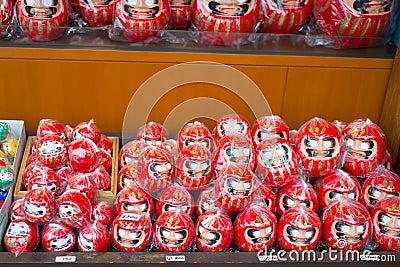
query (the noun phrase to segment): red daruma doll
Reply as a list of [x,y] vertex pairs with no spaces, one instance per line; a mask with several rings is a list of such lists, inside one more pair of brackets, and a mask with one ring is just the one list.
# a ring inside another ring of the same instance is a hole
[[366,47],[372,45],[378,41],[380,37],[384,37],[389,32],[391,18],[394,8],[394,0],[377,0],[373,1],[363,0],[315,0],[313,8],[313,13],[315,18],[315,22],[317,26],[323,34],[327,35],[328,40],[334,44],[343,47],[355,48],[358,47]]
[[192,9],[195,28],[205,33],[201,36],[207,41],[219,45],[236,45],[242,43],[246,37],[245,33],[250,33],[255,31],[257,23],[260,19],[261,9],[261,2],[258,0],[195,0]]
[[8,26],[11,22],[12,17],[13,13],[13,1],[11,0],[0,0],[0,36],[4,35],[2,34],[7,34]]
[[93,27],[99,27],[111,24],[112,23],[113,13],[115,3],[114,0],[79,0],[79,14],[82,19],[86,22],[88,26]]
[[130,42],[145,42],[148,38],[157,36],[159,31],[169,27],[170,9],[168,0],[117,0],[115,8],[115,25],[122,29],[123,36]]
[[314,0],[263,0],[263,4],[265,5],[265,11],[263,16],[263,20],[262,31],[267,33],[271,33],[290,34],[298,32],[306,23],[310,19],[311,7]]
[[191,4],[191,0],[170,0],[171,17],[172,29],[186,29],[190,26],[191,18],[190,12]]
[[16,10],[18,19],[21,26],[23,27],[24,33],[29,39],[40,42],[51,41],[60,38],[63,33],[62,27],[67,26],[68,17],[67,4],[66,0],[18,0],[16,4]]

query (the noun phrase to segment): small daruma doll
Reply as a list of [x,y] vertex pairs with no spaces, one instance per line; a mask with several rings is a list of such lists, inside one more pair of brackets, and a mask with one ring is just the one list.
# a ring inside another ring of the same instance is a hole
[[224,209],[229,212],[240,211],[250,204],[253,198],[253,194],[258,187],[258,180],[251,170],[245,165],[231,163],[224,166],[220,173],[220,175],[216,181],[215,185],[215,189],[217,198],[217,204]]
[[144,125],[140,128],[138,133],[137,140],[143,140],[148,145],[152,145],[159,146],[168,139],[168,135],[167,131],[164,127],[164,126],[158,123],[154,122],[148,122],[148,123]]
[[117,0],[115,7],[115,20],[119,25],[121,27],[123,36],[130,42],[143,42],[149,39],[149,38],[158,36],[160,31],[169,27],[170,21],[169,23],[170,13],[169,2],[166,0],[139,0],[135,1],[129,0]]
[[163,213],[159,216],[154,224],[154,241],[155,245],[160,251],[167,252],[183,252],[188,250],[192,244],[194,237],[194,227],[193,222],[189,215],[185,213],[173,211],[168,211]]
[[321,222],[317,214],[312,210],[300,205],[300,206],[287,210],[282,216],[279,221],[278,226],[278,234],[277,232],[279,246],[286,251],[293,251],[315,250],[321,238]]
[[301,126],[298,132],[296,142],[296,151],[302,163],[302,167],[307,175],[314,177],[319,177],[329,174],[342,167],[343,147],[342,137],[338,128],[330,122],[320,118],[313,118]]
[[111,229],[111,235],[112,241],[117,250],[124,252],[138,252],[146,250],[150,245],[152,240],[153,234],[152,226],[150,216],[146,213],[120,213],[115,219],[112,224]]
[[45,226],[43,230],[41,238],[42,244],[44,251],[49,252],[65,252],[72,251],[74,248],[76,240],[74,230],[70,227],[64,224],[57,222],[52,222]]
[[386,141],[385,136],[380,127],[368,119],[359,119],[350,123],[344,130],[344,134],[346,145],[346,153],[344,165],[344,169],[353,175],[363,177],[374,171],[383,160],[386,152]]
[[310,17],[313,0],[263,0],[263,4],[265,5],[265,12],[263,18],[262,31],[268,33],[290,34],[298,32],[308,21]]
[[214,130],[214,134],[217,141],[218,143],[223,137],[227,136],[232,135],[244,135],[248,137],[252,136],[251,135],[251,128],[249,123],[247,119],[242,116],[238,114],[229,114],[220,118],[217,122]]
[[43,225],[49,223],[55,217],[56,211],[56,204],[55,199],[52,193],[48,190],[44,188],[39,188],[30,191],[25,195],[24,202],[24,217],[29,221],[36,224]]
[[174,29],[186,29],[190,26],[191,22],[191,0],[170,0],[169,3],[170,3],[171,15],[171,28]]
[[373,2],[362,0],[335,0],[331,1],[319,0],[314,2],[313,13],[316,24],[320,31],[327,36],[327,39],[337,46],[349,48],[366,47],[375,44],[381,37],[385,37],[388,33],[390,26],[391,17],[394,11],[394,1],[390,0],[386,1],[382,0],[378,0]]
[[39,139],[37,146],[36,152],[38,161],[44,165],[49,168],[56,169],[60,168],[65,165],[68,159],[67,149],[67,145],[63,139],[58,135],[46,135]]
[[[11,22],[13,15],[13,1],[11,0],[4,0],[0,1],[0,25],[0,36],[7,34],[8,30],[8,26],[12,23]],[[0,141],[2,136],[0,133]]]
[[265,116],[258,119],[257,118],[257,122],[253,128],[251,134],[254,145],[256,146],[263,141],[268,139],[281,138],[288,140],[289,138],[289,129],[285,122],[277,115],[272,115],[270,116]]
[[342,170],[338,170],[333,173],[326,176],[320,178],[316,180],[315,189],[318,195],[318,199],[319,209],[322,211],[332,202],[334,198],[340,196],[349,198],[356,201],[360,201],[361,197],[361,187],[356,177]]
[[196,243],[198,251],[207,252],[223,252],[228,250],[231,246],[234,239],[234,235],[233,224],[230,218],[223,210],[218,209],[211,211],[207,211],[201,214],[197,219],[195,228],[196,234]]
[[209,150],[205,147],[201,145],[197,144],[192,144],[185,147],[180,151],[177,161],[177,174],[176,179],[179,184],[187,189],[192,190],[196,190],[201,189],[208,185],[213,176],[214,168],[213,156]]
[[[243,1],[239,0],[230,1],[222,0],[195,0],[192,8],[194,23],[197,29],[203,32],[202,37],[208,42],[219,45],[239,45],[247,38],[246,34],[255,31],[257,23],[260,19],[261,9],[261,2],[256,0],[247,0]],[[242,35],[237,35],[238,33]]]
[[213,136],[209,129],[202,123],[197,121],[192,122],[194,123],[189,123],[184,126],[180,131],[177,138],[178,147],[180,151],[185,147],[194,144],[198,144],[203,146],[207,148],[210,152],[214,152],[215,148],[215,141]]
[[318,201],[317,194],[312,185],[308,183],[302,178],[298,177],[295,181],[285,186],[278,192],[277,201],[277,214],[280,215],[291,208],[298,207],[296,206],[302,205],[316,212],[318,209]]
[[272,188],[280,188],[293,181],[293,177],[297,174],[297,158],[294,150],[288,141],[282,138],[275,138],[273,139],[269,139],[262,142],[256,147],[256,169],[255,171],[258,177],[264,181],[264,183],[268,185]]
[[191,194],[184,188],[177,185],[174,185],[167,188],[160,193],[156,202],[156,216],[158,217],[163,213],[169,211],[174,211],[186,213],[191,217],[194,211],[194,200]]
[[16,4],[16,10],[19,23],[23,27],[24,33],[30,40],[41,42],[51,41],[60,38],[63,34],[63,27],[66,27],[68,22],[68,12],[67,1],[63,0],[18,0]]
[[149,146],[143,149],[139,157],[138,168],[138,183],[146,190],[150,193],[160,191],[168,187],[172,180],[175,172],[174,159],[172,155],[169,151],[161,147],[157,146]]
[[381,164],[374,172],[370,174],[368,178],[363,182],[362,191],[361,203],[365,205],[370,212],[378,201],[391,197],[396,196],[400,196],[400,177],[396,174],[388,170]]
[[367,209],[360,203],[350,199],[342,197],[337,197],[325,210],[322,217],[323,227],[323,240],[328,248],[345,251],[352,250],[356,250],[361,251],[371,237],[372,230],[371,219]]
[[400,197],[389,197],[389,198],[379,201],[375,206],[372,211],[371,216],[373,224],[373,238],[375,242],[378,246],[378,250],[385,251],[391,251],[400,252]]
[[235,163],[244,165],[248,166],[252,170],[254,167],[256,162],[255,159],[255,151],[254,147],[250,138],[241,134],[236,135],[231,135],[223,137],[220,141],[218,145],[214,161],[216,173],[219,173],[225,164]]
[[82,19],[86,22],[89,27],[100,27],[108,25],[112,23],[113,14],[115,2],[114,0],[80,0],[78,10],[79,8],[79,14]]
[[236,218],[234,224],[234,233],[236,245],[240,251],[250,251],[254,252],[271,250],[276,240],[277,230],[277,220],[274,214],[264,206],[251,205],[242,211]]
[[81,228],[79,230],[77,241],[79,251],[84,252],[102,252],[107,251],[109,246],[110,240],[110,235],[107,228],[99,222],[95,221],[94,222],[90,222]]
[[5,233],[4,238],[4,244],[7,251],[18,254],[24,252],[32,252],[36,247],[38,243],[39,237],[39,233],[38,228],[35,224],[28,221],[24,219],[18,219],[11,222],[8,227]]
[[130,213],[134,212],[139,213],[147,213],[151,216],[153,216],[154,204],[153,199],[150,194],[148,194],[145,190],[138,186],[132,185],[127,187],[126,187],[117,194],[114,205],[114,209],[116,214],[125,213]]

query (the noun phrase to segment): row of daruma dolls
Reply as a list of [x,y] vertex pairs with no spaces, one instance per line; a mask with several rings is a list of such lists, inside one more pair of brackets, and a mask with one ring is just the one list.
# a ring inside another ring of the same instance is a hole
[[[373,240],[381,250],[398,250],[399,214],[399,180],[396,175],[381,167],[370,169],[361,179],[365,180],[361,192],[357,179],[341,170],[325,168],[323,177],[309,176],[316,180],[315,189],[303,179],[293,179],[294,173],[277,186],[264,181],[253,174],[248,155],[243,156],[234,152],[235,157],[227,157],[215,177],[210,180],[207,176],[211,169],[206,167],[213,161],[198,157],[201,153],[190,153],[193,157],[185,159],[183,171],[185,184],[179,184],[179,179],[174,180],[173,168],[179,169],[179,156],[186,150],[195,152],[197,148],[205,153],[213,150],[216,155],[215,148],[209,148],[212,140],[195,139],[202,135],[197,126],[207,128],[200,123],[190,124],[183,128],[180,135],[188,128],[196,128],[183,143],[183,149],[179,148],[179,142],[168,141],[165,129],[160,124],[148,123],[139,132],[138,137],[142,142],[131,142],[144,144],[140,151],[137,162],[133,154],[125,155],[127,146],[121,149],[120,163],[137,173],[133,180],[123,179],[125,187],[118,193],[114,205],[116,217],[113,221],[110,234],[116,249],[123,251],[140,251],[150,249],[165,251],[182,251],[194,249],[201,251],[225,251],[231,249],[246,251],[268,250],[277,244],[283,249],[294,250],[316,249],[321,240],[329,249],[365,249]],[[24,219],[13,220],[5,237],[7,250],[16,252],[14,244],[27,244],[18,231],[22,223],[25,228],[33,221],[40,225],[48,225],[58,218],[65,227],[75,228],[82,232],[88,224],[94,233],[104,226],[92,227],[99,217],[92,219],[92,206],[88,197],[90,188],[80,187],[77,192],[66,191],[57,200],[56,205],[43,196],[37,198],[31,197],[49,191],[37,189],[28,192],[21,205]],[[218,142],[216,151],[223,140],[241,137],[243,133],[232,133],[244,128],[242,117],[230,115],[219,119],[214,134]],[[262,134],[256,135],[264,138],[257,146],[279,140],[277,147],[286,142],[288,148],[293,148],[278,131],[273,131],[274,139]],[[193,222],[194,199],[189,191],[204,189],[197,201],[196,226]],[[317,118],[310,121],[319,121],[319,130],[312,130],[308,133],[329,135],[328,130],[320,127],[323,121],[326,128],[330,123]],[[268,167],[284,166],[288,158],[279,153],[281,159],[273,161]],[[58,243],[61,237],[53,233],[42,242],[46,244]],[[87,247],[94,248],[98,242],[80,237]],[[228,155],[237,149],[237,144],[231,144],[225,151]],[[358,202],[362,197],[371,213]],[[113,218],[113,213],[102,217],[108,219],[108,224]],[[278,122],[278,117],[268,117],[257,120],[273,119]],[[323,156],[328,158],[335,153],[329,151]],[[246,145],[250,152],[253,145],[252,141]],[[322,219],[315,212],[319,208]],[[314,157],[324,153],[313,152]],[[365,120],[366,125],[374,125],[369,121]],[[177,160],[174,152],[180,151]],[[153,228],[150,219],[155,219]],[[57,230],[61,226],[52,224]],[[47,251],[55,251],[53,246]],[[16,214],[13,207],[11,214]]]
[[[159,31],[170,28],[175,29],[186,29],[192,25],[196,29],[202,32],[209,32],[201,37],[205,40],[219,45],[232,45],[242,42],[247,36],[239,36],[257,31],[259,27],[262,32],[270,33],[289,34],[298,32],[310,19],[313,13],[317,27],[325,34],[332,37],[331,41],[344,47],[357,47],[368,46],[388,32],[393,11],[394,0],[387,1],[379,0],[372,6],[361,0],[334,0],[330,1],[322,0],[299,0],[295,1],[277,0],[234,0],[230,1],[220,0],[170,0],[72,0],[70,4],[67,0],[18,0],[16,4],[16,19],[23,28],[26,36],[35,41],[50,41],[63,36],[63,27],[69,26],[68,22],[72,8],[89,27],[100,27],[111,25],[119,31],[110,35],[122,35],[127,41],[136,42],[142,42],[159,35]],[[1,10],[2,26],[11,24],[13,16],[13,0],[2,0]]]

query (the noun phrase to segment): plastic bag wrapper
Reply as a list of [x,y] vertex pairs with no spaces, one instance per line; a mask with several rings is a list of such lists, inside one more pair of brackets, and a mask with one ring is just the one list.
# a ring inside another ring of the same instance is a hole
[[31,222],[39,225],[43,225],[49,223],[55,218],[56,214],[56,201],[54,196],[51,191],[45,188],[39,188],[28,191],[24,198],[24,213],[25,219]]
[[232,0],[228,1],[210,0],[193,0],[192,12],[193,22],[192,26],[195,31],[200,33],[200,39],[216,45],[229,46],[239,46],[247,42],[250,34],[258,30],[261,19],[262,8],[260,0],[250,0],[243,2]]
[[261,183],[254,193],[252,203],[249,205],[253,205],[264,206],[272,212],[275,212],[276,202],[276,195],[272,188],[268,185],[264,183]]
[[83,226],[90,221],[91,217],[92,207],[90,200],[82,193],[76,190],[67,190],[57,199],[58,215],[63,223],[71,227],[75,228],[79,228]]
[[108,171],[105,170],[103,166],[97,167],[95,171],[91,173],[91,176],[95,182],[96,185],[98,190],[109,191],[111,190],[111,177]]
[[177,159],[176,170],[176,178],[177,183],[189,190],[200,190],[204,188],[213,180],[214,170],[214,156],[205,146],[195,143],[186,146],[180,151]]
[[318,198],[316,192],[310,183],[306,182],[305,177],[297,176],[293,182],[285,186],[279,190],[277,198],[277,214],[280,215],[289,209],[302,205],[316,212],[317,212],[318,208]]
[[[46,42],[58,39],[65,35],[69,20],[69,11],[70,7],[68,1],[64,0],[52,1],[49,3],[41,1],[33,1],[33,2],[22,0],[17,0],[16,5],[16,13],[18,21],[18,25],[20,30],[17,34],[19,38],[23,38],[27,37],[29,40],[39,42]],[[43,12],[37,13],[34,10],[43,10]],[[46,11],[46,16],[41,14]]]
[[4,245],[7,250],[8,251],[15,254],[17,256],[24,252],[30,252],[34,251],[38,244],[39,240],[39,233],[37,225],[34,224],[25,219],[18,219],[13,221],[9,224],[4,236]]
[[41,119],[38,125],[37,131],[36,132],[36,136],[39,138],[43,137],[46,135],[56,135],[60,136],[63,140],[67,142],[68,141],[66,133],[66,126],[62,123],[57,120],[53,119]]
[[215,171],[217,178],[221,170],[225,164],[233,163],[246,165],[250,170],[253,170],[256,164],[256,160],[255,151],[253,144],[251,140],[248,136],[240,134],[235,135],[231,135],[225,136],[219,141],[215,155],[214,161],[215,167]]
[[38,139],[36,146],[36,152],[38,161],[47,167],[53,169],[57,169],[63,167],[67,163],[68,157],[67,151],[68,147],[65,141],[58,135],[46,135]]
[[68,178],[74,173],[74,171],[69,164],[68,162],[67,164],[62,167],[61,168],[56,170],[56,172],[60,179],[60,194],[64,193],[66,188]]
[[132,140],[124,145],[121,149],[119,153],[119,167],[122,168],[127,165],[130,164],[136,164],[137,166],[139,155],[141,151],[141,150],[147,146],[146,142],[143,140]]
[[27,190],[31,184],[31,177],[40,176],[41,176],[46,173],[46,168],[49,169],[51,169],[45,166],[40,162],[38,161],[35,161],[26,166],[26,167],[23,171],[22,176],[21,189],[23,190]]
[[97,221],[92,221],[94,222],[89,222],[85,225],[79,229],[77,241],[77,246],[79,251],[84,252],[104,252],[108,250],[111,238],[107,228],[101,223]]
[[350,123],[343,131],[346,147],[346,154],[343,168],[350,173],[358,177],[364,177],[375,170],[381,163],[385,157],[386,149],[386,139],[384,133],[380,127],[369,119],[357,119]]
[[154,246],[158,251],[167,252],[183,252],[192,250],[193,245],[195,237],[194,225],[192,220],[190,216],[186,213],[181,212],[177,211],[168,211],[161,214],[157,219],[154,224]]
[[373,240],[377,245],[377,249],[380,251],[387,251],[400,252],[400,223],[399,225],[400,217],[400,197],[396,197],[389,197],[385,199],[380,200],[374,207],[371,213],[372,222],[373,226]]
[[25,219],[24,206],[24,199],[17,199],[19,200],[15,200],[11,205],[10,210],[10,215],[9,213],[10,219],[11,221],[19,219]]
[[318,201],[319,209],[322,211],[332,202],[334,198],[340,196],[349,198],[358,202],[360,201],[362,197],[361,186],[357,178],[349,173],[342,170],[338,170],[333,173],[323,177],[317,179],[315,186],[316,191],[318,196]]
[[292,130],[290,130],[289,133],[289,139],[288,139],[293,148],[295,149],[295,144],[297,137],[297,135],[298,131],[294,129]]
[[204,123],[198,121],[194,121],[183,126],[179,132],[176,139],[177,139],[178,147],[179,151],[181,151],[187,146],[193,144],[199,144],[207,148],[212,153],[214,153],[216,148],[216,142],[213,135]]
[[251,127],[247,119],[244,117],[238,114],[230,114],[223,116],[216,122],[216,126],[213,130],[213,135],[214,135],[217,142],[219,143],[222,138],[226,136],[233,135],[244,135],[251,139]]
[[156,212],[156,216],[159,217],[163,213],[169,211],[173,211],[186,213],[192,218],[194,211],[194,201],[193,197],[188,190],[181,186],[177,184],[172,184],[172,185],[160,192],[155,201]]
[[10,165],[6,166],[0,166],[0,190],[6,190],[12,186],[15,180],[15,174],[13,170]]
[[92,119],[87,122],[86,121],[82,122],[75,126],[72,132],[72,141],[85,139],[85,138],[89,139],[95,143],[96,145],[100,142],[101,138],[101,134],[100,130],[93,119]]
[[310,21],[312,8],[313,0],[299,0],[291,1],[269,0],[262,0],[263,9],[266,9],[263,13],[261,31],[266,33],[281,34],[292,34],[297,33],[303,30],[305,25]]
[[146,213],[120,213],[115,219],[112,224],[111,229],[111,236],[112,242],[116,250],[123,252],[135,252],[148,251],[150,250],[153,237],[153,230],[150,216]]
[[99,143],[97,144],[99,148],[105,151],[111,155],[112,153],[112,149],[113,143],[106,135],[102,134],[101,133],[101,137]]
[[179,152],[178,151],[178,145],[176,140],[174,139],[167,139],[161,144],[161,148],[162,147],[171,153],[172,157],[173,155],[174,164],[176,164],[176,160],[178,156]]
[[[0,10],[0,38],[6,37],[10,37],[13,33],[13,29],[14,29],[13,25],[14,15],[14,1],[12,0],[3,0],[2,3]],[[0,142],[2,139],[2,134],[1,125],[4,122],[0,122]]]
[[107,152],[104,150],[100,149],[101,161],[100,165],[105,169],[107,173],[111,173],[112,169],[112,158],[111,154]]
[[377,1],[376,4],[367,4],[361,0],[335,0],[331,1],[325,0],[315,0],[313,6],[314,26],[318,32],[314,34],[312,28],[307,41],[309,45],[313,46],[318,45],[322,45],[334,48],[361,48],[387,44],[389,40],[389,33],[391,20],[394,10],[394,1]]
[[296,142],[296,152],[300,159],[301,164],[300,166],[302,170],[307,176],[316,177],[320,177],[332,173],[336,170],[341,168],[343,164],[344,150],[344,146],[341,133],[337,127],[331,123],[321,118],[315,117],[303,124],[298,131]]
[[72,142],[69,146],[68,151],[68,157],[71,168],[75,171],[85,173],[89,173],[94,171],[101,163],[101,155],[100,150],[94,142],[90,139],[84,138],[85,139],[76,140]]
[[372,229],[372,221],[367,209],[360,203],[345,197],[340,196],[335,198],[322,214],[323,231],[322,238],[328,249],[334,249],[343,251],[354,250],[360,251],[364,249],[371,239]]
[[61,182],[59,177],[55,171],[47,167],[43,166],[39,166],[33,165],[32,172],[29,176],[29,178],[27,186],[28,191],[33,189],[40,188],[45,188],[49,190],[53,195],[55,198],[59,195],[61,187]]
[[348,123],[343,121],[337,120],[333,120],[333,122],[332,123],[341,131],[339,132],[343,132],[344,128],[348,125]]
[[151,121],[140,127],[138,131],[137,140],[144,140],[148,146],[149,145],[161,146],[162,143],[168,139],[168,134],[166,128],[162,125],[156,122]]
[[277,218],[267,207],[254,204],[252,204],[239,213],[234,222],[234,232],[236,248],[240,251],[256,252],[263,251],[268,251],[272,249],[275,243],[277,234]]
[[318,217],[317,213],[303,205],[298,206],[290,209],[283,213],[278,224],[278,243],[280,248],[288,252],[291,251],[296,251],[315,250],[319,245],[321,240],[322,230],[323,230],[320,218]]
[[91,216],[94,221],[97,221],[107,226],[111,224],[113,222],[114,218],[114,214],[113,209],[107,202],[103,201],[99,202],[94,202],[92,206],[92,214]]
[[169,28],[171,23],[170,18],[170,10],[169,1],[163,0],[158,1],[154,0],[148,3],[144,0],[134,1],[121,0],[116,2],[114,12],[114,18],[112,27],[108,30],[109,38],[116,41],[135,42],[145,43],[150,42],[159,41],[163,31]]
[[76,190],[84,194],[90,201],[91,202],[93,202],[96,196],[97,191],[98,187],[96,182],[93,176],[94,176],[93,173],[74,173],[68,178],[67,183],[66,189],[67,191],[71,189]]
[[41,244],[44,251],[49,252],[68,252],[73,251],[74,247],[76,243],[76,238],[75,234],[74,229],[60,222],[52,222],[44,226],[42,233],[41,240]]
[[138,186],[134,185],[129,185],[121,190],[117,195],[114,202],[114,210],[116,215],[123,213],[135,212],[138,213],[147,213],[151,218],[154,213],[154,202],[152,196],[148,193],[142,188]]
[[209,187],[202,190],[197,199],[196,204],[196,215],[199,216],[203,213],[209,211],[223,210],[219,205],[217,201],[217,196],[216,194],[214,185],[210,185]]
[[167,150],[159,146],[150,145],[142,150],[139,157],[138,166],[138,179],[137,181],[140,186],[144,188],[147,192],[152,193],[158,192],[168,187],[171,183],[174,177],[175,173],[174,159],[172,154]]
[[247,165],[234,163],[230,163],[225,165],[221,170],[220,174],[215,183],[215,189],[217,200],[218,205],[227,211],[230,212],[240,211],[247,207],[251,202],[253,198],[254,193],[257,189],[261,183]]
[[258,144],[256,148],[256,164],[255,173],[259,179],[272,188],[280,188],[292,182],[298,170],[298,163],[295,151],[289,142],[285,139],[279,137],[272,139],[268,139]]
[[132,162],[132,164],[128,164],[122,167],[118,173],[117,182],[118,191],[120,191],[124,188],[130,185],[136,185],[138,186],[137,182],[136,182],[138,178],[137,163],[133,164]]
[[196,250],[203,252],[224,252],[230,250],[234,240],[234,231],[233,224],[230,218],[225,211],[221,210],[213,210],[211,211],[207,211],[201,214],[198,218],[196,222],[195,228],[196,234]]
[[289,140],[289,128],[285,122],[277,115],[271,115],[269,116],[264,116],[257,119],[257,121],[253,127],[251,133],[252,140],[255,147],[260,143],[268,139],[281,138]]
[[387,169],[391,171],[393,171],[393,166],[392,157],[389,151],[387,149],[385,155],[385,156],[382,162],[382,165]]
[[370,212],[376,204],[381,200],[391,197],[400,195],[400,177],[395,173],[391,171],[386,169],[383,165],[379,165],[374,172],[370,173],[368,177],[363,181],[361,197],[361,202]]

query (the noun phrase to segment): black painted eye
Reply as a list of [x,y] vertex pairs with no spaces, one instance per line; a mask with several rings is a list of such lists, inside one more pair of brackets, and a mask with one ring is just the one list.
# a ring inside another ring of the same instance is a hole
[[307,136],[304,141],[305,142],[305,146],[308,147],[313,148],[317,147],[318,143],[318,140],[314,138]]

